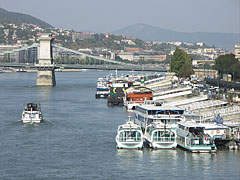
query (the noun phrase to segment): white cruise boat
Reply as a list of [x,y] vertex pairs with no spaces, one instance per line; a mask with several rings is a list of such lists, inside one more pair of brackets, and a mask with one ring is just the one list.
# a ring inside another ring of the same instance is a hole
[[28,102],[27,104],[26,102],[22,115],[22,119],[23,123],[39,123],[43,121],[43,119],[41,111],[40,103],[36,102]]
[[109,83],[107,79],[105,78],[98,78],[97,83],[97,91],[95,97],[98,98],[106,98],[108,96],[109,92],[109,86],[108,82]]
[[175,130],[174,129],[170,127],[165,125],[165,126],[159,123],[153,123],[146,126],[144,137],[146,142],[148,143],[149,147],[156,149],[170,149],[175,148],[177,147],[176,134]]
[[141,127],[133,122],[129,120],[124,124],[119,126],[116,138],[117,148],[139,148],[137,149],[143,148],[143,135]]
[[135,122],[139,125],[140,125],[144,130],[146,126],[153,123],[160,123],[163,125],[167,124],[169,126],[174,129],[177,127],[177,123],[183,120],[184,118],[184,110],[180,108],[167,106],[163,106],[160,104],[155,104],[157,103],[153,104],[140,104],[136,106],[135,113]]
[[214,143],[213,138],[209,135],[204,133],[205,127],[192,121],[188,121],[184,122],[179,122],[178,124],[177,131],[177,144],[181,147],[192,152],[216,152],[217,149],[215,144]]

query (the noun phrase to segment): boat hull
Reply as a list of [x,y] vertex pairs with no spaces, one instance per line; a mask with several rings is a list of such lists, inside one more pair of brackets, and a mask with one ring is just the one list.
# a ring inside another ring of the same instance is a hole
[[23,113],[22,118],[23,119],[21,119],[23,123],[41,123],[43,120],[42,115],[38,113],[31,113],[33,114],[29,113]]
[[115,141],[117,142],[117,146],[115,147],[122,149],[139,149],[143,148],[143,141],[139,142],[133,142],[135,141],[131,142],[123,142]]
[[97,98],[107,98],[108,94],[109,93],[104,93],[106,94],[97,94],[96,93],[95,98],[99,99]]
[[149,146],[150,147],[154,149],[175,149],[177,147],[177,143],[175,142],[161,142],[151,141],[146,138],[145,139],[146,141]]
[[41,119],[22,119],[22,122],[25,123],[40,123],[44,121]]
[[194,153],[215,153],[217,150],[216,146],[198,146],[194,147],[186,146],[182,144],[178,144],[178,146],[182,147],[180,148],[184,148],[184,149]]

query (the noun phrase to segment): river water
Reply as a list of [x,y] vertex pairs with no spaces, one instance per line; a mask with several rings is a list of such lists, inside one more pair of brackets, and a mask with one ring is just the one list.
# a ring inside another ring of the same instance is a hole
[[[88,71],[84,72],[56,72],[57,87],[35,87],[36,73],[0,73],[0,146],[0,180],[60,180],[95,179],[239,179],[240,175],[240,152],[236,151],[219,150],[216,154],[193,154],[180,149],[174,150],[152,150],[145,148],[142,150],[116,150],[115,138],[118,125],[124,123],[128,118],[129,114],[121,107],[108,107],[105,99],[95,99],[96,85],[96,79],[110,73],[106,71]],[[45,121],[40,124],[23,124],[19,122],[23,108],[23,103],[30,101],[40,101]]]

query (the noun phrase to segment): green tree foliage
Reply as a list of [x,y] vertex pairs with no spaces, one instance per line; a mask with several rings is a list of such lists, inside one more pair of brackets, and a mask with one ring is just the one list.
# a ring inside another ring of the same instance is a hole
[[170,67],[172,72],[175,72],[178,77],[182,77],[187,78],[185,77],[190,77],[190,75],[194,73],[194,72],[191,65],[191,56],[188,55],[185,51],[178,48],[177,48],[174,53],[171,59]]
[[186,64],[182,64],[184,65],[179,69],[178,74],[179,77],[181,77],[185,78],[190,77],[193,73],[194,75],[194,72],[191,66],[190,66]]
[[218,70],[219,75],[222,77],[223,74],[231,74],[235,79],[239,79],[240,75],[240,65],[238,59],[236,59],[234,54],[225,54],[227,55],[222,55],[218,57],[215,61],[215,66],[213,67],[217,70]]

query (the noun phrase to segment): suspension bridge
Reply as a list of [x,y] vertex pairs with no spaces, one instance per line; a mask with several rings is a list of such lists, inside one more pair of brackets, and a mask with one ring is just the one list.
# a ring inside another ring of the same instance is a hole
[[[0,56],[5,56],[14,53],[22,52],[31,48],[38,48],[38,58],[33,62],[27,62],[29,61],[23,62],[11,61],[3,61],[5,60],[0,61],[0,67],[10,67],[14,68],[33,69],[37,69],[38,73],[37,80],[37,85],[56,85],[54,70],[59,68],[66,69],[88,69],[111,70],[115,70],[144,71],[166,72],[166,67],[164,64],[156,65],[134,64],[127,63],[105,58],[100,57],[80,52],[81,51],[74,50],[60,46],[56,44],[53,44],[53,39],[50,34],[42,34],[39,39],[41,43],[34,43],[29,46],[11,50],[0,52]],[[89,58],[95,61],[91,64],[82,64],[78,62],[73,64],[69,63],[70,64],[64,64],[54,63],[53,58],[53,51],[58,49],[62,51],[71,53],[80,58]]]

